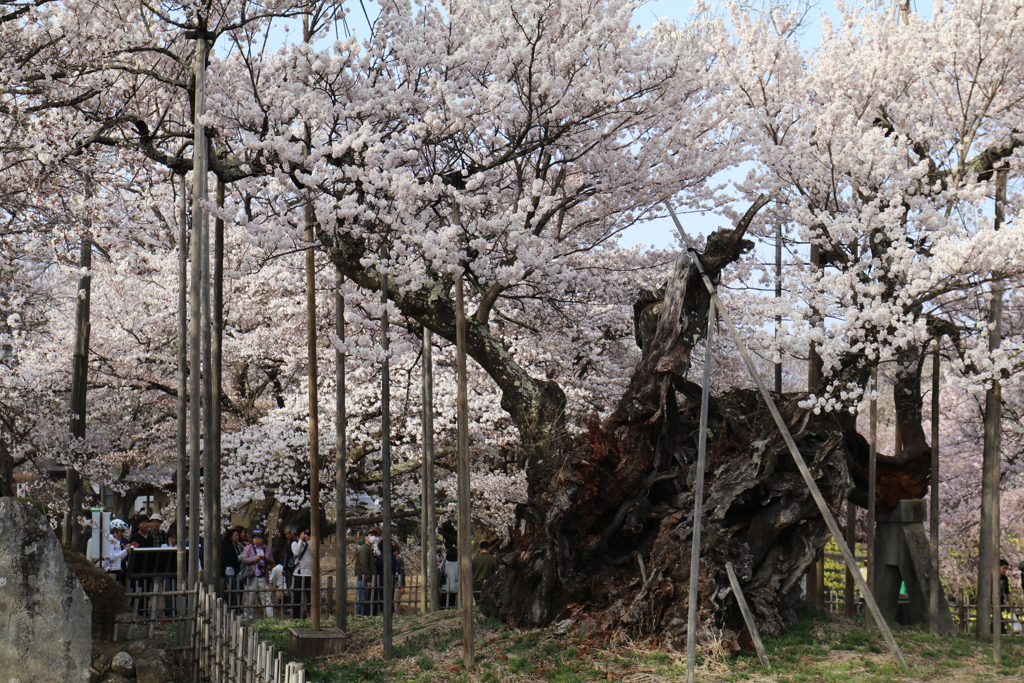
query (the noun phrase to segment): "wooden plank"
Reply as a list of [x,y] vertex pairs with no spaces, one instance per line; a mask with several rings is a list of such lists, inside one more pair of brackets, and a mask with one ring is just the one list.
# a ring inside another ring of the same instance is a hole
[[[714,303],[718,308],[730,334],[763,398],[798,469],[844,558],[846,565],[851,571],[892,655],[905,670],[909,667],[885,620],[871,591],[857,569],[855,558],[843,538],[839,526],[827,505],[809,469],[776,405],[765,385],[727,310],[723,305],[712,282],[705,272],[695,248],[688,247],[692,259]],[[666,204],[684,242],[688,241],[680,223],[670,205]]]
[[731,561],[726,561],[726,568],[731,586],[752,639],[761,664],[765,667],[771,667],[767,655],[752,614],[742,592],[739,581]]

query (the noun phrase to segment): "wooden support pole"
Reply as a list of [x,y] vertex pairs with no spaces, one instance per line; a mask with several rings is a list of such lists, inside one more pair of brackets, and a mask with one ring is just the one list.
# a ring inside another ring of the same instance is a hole
[[382,423],[381,454],[383,513],[381,552],[383,560],[384,575],[383,580],[383,633],[384,659],[389,662],[393,655],[393,603],[394,593],[393,564],[391,524],[391,499],[390,392],[389,333],[388,294],[388,279],[384,265],[386,251],[382,244],[381,251],[381,345],[383,351],[381,397]]
[[[869,412],[869,446],[867,529],[866,533],[867,557],[867,584],[873,593],[876,575],[875,568],[876,495],[877,465],[877,424],[878,420],[877,395],[878,388],[877,373],[877,365],[871,369]],[[873,624],[871,611],[866,611],[865,616],[866,626],[870,628]]]
[[[188,342],[187,278],[188,274],[186,248],[188,238],[187,229],[188,212],[186,176],[183,172],[179,177],[179,191],[180,207],[178,215],[178,303],[177,326],[178,337],[177,360],[177,387],[178,391],[176,445],[176,498],[175,521],[177,531],[176,576],[178,591],[184,591],[187,587],[187,559],[185,546],[187,470],[187,432],[188,410],[186,372],[186,354]],[[184,621],[178,621],[178,644],[186,642],[186,625]],[[176,600],[179,617],[185,613],[185,596],[179,596]]]
[[421,547],[422,551],[420,597],[423,613],[436,608],[438,563],[434,551],[436,544],[436,524],[434,468],[433,377],[432,350],[432,332],[424,326],[422,342],[423,367],[422,374],[422,459],[421,482],[421,509],[425,512],[421,517]]
[[[214,223],[213,250],[213,268],[211,274],[211,305],[209,333],[210,341],[208,424],[207,442],[210,454],[208,461],[208,471],[205,477],[209,509],[205,547],[206,559],[214,569],[210,574],[210,584],[218,594],[223,594],[223,582],[220,577],[221,495],[221,412],[220,408],[222,371],[223,303],[224,239],[225,224],[223,218],[217,217]],[[216,186],[216,201],[219,208],[224,207],[225,195],[225,183],[218,179]]]
[[704,485],[706,461],[710,382],[710,370],[712,362],[715,305],[713,301],[709,307],[706,337],[701,402],[701,409],[699,421],[698,457],[696,465],[696,475],[691,542],[690,574],[688,599],[687,644],[687,683],[693,683],[695,666],[698,597],[704,493]]
[[[999,488],[1001,472],[1001,379],[997,374],[992,377],[990,386],[986,393],[984,428],[980,545],[979,559],[978,638],[983,639],[991,632],[993,643],[993,658],[998,663],[1001,658],[1001,618],[999,582],[1000,535],[1000,493]],[[994,354],[1001,347],[1001,325],[1004,285],[1001,273],[993,272],[990,294],[988,350]],[[1004,222],[1004,209],[1006,194],[1006,170],[1001,168],[996,174],[994,229],[998,231]],[[990,624],[985,622],[991,611]]]
[[939,554],[939,468],[940,372],[940,337],[936,337],[933,351],[932,368],[931,427],[931,457],[929,529],[930,535],[930,560],[929,623],[932,634],[938,634],[937,622],[940,606],[945,602],[940,579]]
[[320,480],[318,386],[318,371],[316,341],[317,337],[316,322],[316,303],[314,246],[315,242],[314,227],[315,218],[311,201],[307,201],[304,206],[306,249],[305,257],[306,283],[308,381],[309,425],[309,474],[311,589],[310,621],[312,631],[319,632],[321,624],[320,553]]
[[[692,246],[688,246],[692,261],[702,276],[703,282],[728,329],[733,340],[773,419],[804,481],[841,552],[848,568],[856,570],[856,561],[845,541],[835,518],[824,499],[786,424],[765,385],[727,310],[723,306],[716,289],[704,270],[697,253]],[[863,595],[867,606],[876,619],[889,649],[899,664],[906,669],[908,665],[871,592],[859,573],[854,571],[854,576]],[[684,242],[689,242],[673,209],[668,205],[669,211]],[[767,202],[767,197],[762,197],[763,202]],[[754,208],[760,208],[756,203]]]
[[[75,442],[74,451],[79,454],[84,447],[86,427],[89,346],[91,330],[90,314],[91,304],[91,269],[93,245],[90,234],[86,232],[82,235],[80,249],[80,266],[82,275],[78,286],[79,296],[76,303],[75,330],[75,341],[73,353],[71,398],[70,403],[70,433]],[[81,478],[73,462],[66,465],[65,480],[68,503],[68,511],[63,530],[63,544],[76,547],[82,536],[77,516],[81,513],[82,483]]]
[[[457,530],[458,538],[459,604],[461,609],[464,653],[464,661],[467,668],[473,668],[475,664],[475,649],[473,621],[471,557],[472,532],[471,525],[471,496],[468,440],[468,407],[465,308],[462,273],[455,277],[456,317],[457,416],[458,425],[457,436],[457,498],[458,520]],[[454,203],[452,217],[454,224],[461,225],[458,203]]]
[[[336,555],[337,574],[338,578],[336,600],[336,627],[347,632],[347,602],[348,598],[347,569],[347,447],[346,428],[347,424],[345,354],[336,348],[335,352],[336,370],[336,535],[337,540]],[[345,339],[345,298],[342,290],[344,279],[341,269],[337,266],[335,298],[336,307],[335,318],[335,334],[342,343]]]
[[190,352],[189,377],[190,414],[189,418],[190,492],[190,515],[187,531],[179,529],[179,543],[190,542],[188,585],[195,585],[199,580],[199,536],[201,514],[200,485],[202,458],[200,437],[202,428],[201,387],[202,366],[201,345],[201,293],[203,276],[203,252],[206,247],[203,241],[203,227],[206,217],[202,204],[207,195],[207,143],[204,126],[200,121],[205,111],[205,74],[209,45],[204,35],[197,35],[195,52],[195,91],[193,161],[190,308],[189,335]]
[[731,561],[726,561],[726,567],[729,581],[754,645],[761,664],[765,667],[770,667],[770,663],[767,656],[765,648],[759,634],[755,621],[742,592],[740,584]]

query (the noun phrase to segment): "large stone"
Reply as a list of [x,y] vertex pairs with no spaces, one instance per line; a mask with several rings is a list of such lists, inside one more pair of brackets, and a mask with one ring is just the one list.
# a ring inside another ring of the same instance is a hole
[[79,580],[67,566],[58,540],[42,514],[32,505],[4,496],[0,501],[0,589],[0,682],[60,681],[64,683],[86,683],[90,677],[91,649],[91,606]]
[[111,672],[130,678],[135,676],[136,667],[132,656],[127,651],[119,651],[114,655],[111,666]]
[[174,681],[174,676],[167,664],[165,655],[163,658],[151,657],[136,660],[136,683],[170,683]]

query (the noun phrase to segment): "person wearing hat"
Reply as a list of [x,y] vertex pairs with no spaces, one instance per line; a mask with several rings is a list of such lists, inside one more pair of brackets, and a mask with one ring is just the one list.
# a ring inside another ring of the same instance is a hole
[[110,533],[107,540],[108,544],[108,557],[103,558],[103,569],[120,584],[124,585],[124,577],[122,569],[122,562],[127,556],[131,548],[130,544],[124,542],[124,536],[129,527],[127,523],[119,519],[115,519],[110,522]]
[[274,610],[269,579],[271,571],[276,563],[273,556],[271,548],[266,544],[265,533],[261,530],[255,530],[252,534],[252,543],[246,546],[240,559],[242,564],[250,566],[255,573],[248,581],[246,585],[245,604],[247,616],[252,619],[254,615],[253,607],[257,594],[265,609],[265,617],[274,618]]
[[152,539],[153,545],[152,547],[162,547],[166,542],[167,536],[162,530],[163,517],[158,512],[150,515],[149,535]]
[[131,541],[136,547],[147,548],[159,547],[153,543],[154,539],[150,533],[150,519],[145,513],[137,515],[137,530],[131,536]]
[[373,613],[371,602],[373,581],[376,576],[375,557],[379,552],[376,546],[380,535],[379,529],[371,529],[366,535],[363,543],[356,551],[354,559],[354,568],[357,590],[356,616],[369,616]]

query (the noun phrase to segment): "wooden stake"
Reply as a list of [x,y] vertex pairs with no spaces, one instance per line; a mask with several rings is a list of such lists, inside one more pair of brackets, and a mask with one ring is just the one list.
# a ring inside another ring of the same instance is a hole
[[705,340],[705,352],[701,401],[701,409],[699,421],[698,456],[696,467],[696,479],[694,495],[694,508],[691,541],[691,553],[688,607],[687,638],[687,683],[693,683],[694,677],[696,650],[697,611],[698,604],[702,522],[703,514],[709,403],[710,371],[712,360],[715,311],[715,304],[713,300],[709,307],[707,329]]
[[[723,306],[715,287],[705,272],[696,251],[691,246],[688,247],[693,263],[702,277],[703,282],[728,329],[732,338],[744,361],[751,376],[758,388],[795,463],[842,554],[847,566],[852,570],[856,570],[856,561],[842,536],[841,532],[788,428],[764,383],[728,312]],[[884,638],[890,651],[901,666],[907,668],[907,663],[879,609],[873,595],[858,572],[854,571],[854,576],[863,595],[867,606],[878,622]],[[666,204],[679,232],[685,243],[689,242],[682,227],[671,206]]]

